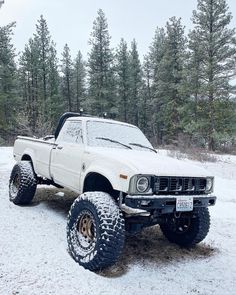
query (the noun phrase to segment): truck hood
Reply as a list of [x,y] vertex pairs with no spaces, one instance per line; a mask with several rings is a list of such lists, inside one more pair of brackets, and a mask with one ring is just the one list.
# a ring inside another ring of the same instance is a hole
[[90,147],[88,152],[94,154],[100,158],[104,159],[106,161],[113,162],[115,167],[115,163],[121,165],[129,170],[132,170],[134,174],[148,174],[161,176],[165,176],[202,177],[210,176],[206,170],[195,165],[188,163],[187,160],[180,160],[165,156],[149,151],[130,150],[106,148],[94,147]]

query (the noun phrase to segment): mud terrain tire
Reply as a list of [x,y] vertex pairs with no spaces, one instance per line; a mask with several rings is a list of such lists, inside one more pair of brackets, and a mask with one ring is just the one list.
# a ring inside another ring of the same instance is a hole
[[34,197],[37,185],[37,179],[33,169],[32,164],[28,161],[22,161],[19,163],[15,164],[11,173],[9,183],[9,198],[14,204],[19,205],[25,205],[30,203]]
[[191,247],[202,241],[207,235],[210,227],[210,217],[209,213],[208,208],[198,208],[189,219],[187,222],[180,218],[176,219],[175,217],[169,219],[169,222],[159,225],[164,235],[170,242],[175,243],[181,246],[186,247]]
[[86,192],[79,196],[72,205],[68,216],[67,231],[67,237],[69,252],[75,261],[77,262],[86,269],[93,271],[100,270],[112,265],[116,262],[123,249],[125,237],[125,232],[124,219],[122,213],[113,198],[109,194],[102,192]]

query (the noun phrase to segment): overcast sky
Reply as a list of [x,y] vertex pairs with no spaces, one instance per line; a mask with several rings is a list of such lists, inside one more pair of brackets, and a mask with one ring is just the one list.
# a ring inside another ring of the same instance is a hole
[[[174,16],[181,17],[184,25],[186,26],[186,33],[191,27],[191,20],[192,10],[197,8],[197,0],[68,0],[5,0],[5,3],[0,10],[0,26],[5,25],[13,21],[17,22],[14,39],[13,39],[17,52],[23,50],[24,46],[35,31],[35,24],[41,13],[46,18],[50,32],[54,41],[56,42],[59,56],[61,54],[64,44],[68,43],[72,53],[73,58],[79,49],[87,59],[87,52],[89,49],[88,40],[98,9],[102,8],[106,15],[108,22],[110,35],[112,36],[111,44],[114,48],[119,42],[122,37],[129,43],[134,37],[137,39],[139,51],[141,56],[146,53],[154,35],[155,29],[158,26],[162,27],[170,17]],[[232,27],[236,27],[236,0],[228,0],[229,7],[234,17],[231,24]]]

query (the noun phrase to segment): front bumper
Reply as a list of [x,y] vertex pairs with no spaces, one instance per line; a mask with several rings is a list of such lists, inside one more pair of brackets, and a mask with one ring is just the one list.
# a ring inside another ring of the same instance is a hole
[[[168,195],[153,195],[149,196],[139,195],[127,195],[125,198],[125,205],[132,208],[140,209],[148,211],[153,210],[157,210],[162,214],[172,213],[175,212],[176,208],[176,198],[180,196]],[[192,196],[193,198],[193,208],[202,207],[206,207],[215,205],[216,201],[216,197],[211,195],[205,195],[196,195]]]

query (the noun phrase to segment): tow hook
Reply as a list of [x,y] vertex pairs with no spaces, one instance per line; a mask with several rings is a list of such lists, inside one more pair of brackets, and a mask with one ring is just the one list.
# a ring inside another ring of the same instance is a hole
[[176,212],[175,210],[174,215],[174,217],[177,219],[181,217],[181,212]]

